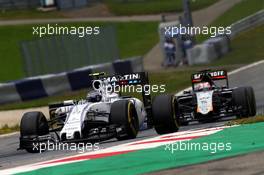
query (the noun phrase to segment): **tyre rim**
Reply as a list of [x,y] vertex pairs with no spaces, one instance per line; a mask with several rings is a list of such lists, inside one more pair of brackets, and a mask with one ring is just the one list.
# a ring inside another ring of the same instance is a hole
[[175,100],[176,100],[174,96],[172,99],[172,107],[173,113],[173,117],[174,125],[175,123],[176,127],[180,127],[179,126],[176,116],[176,111],[175,107],[174,103],[175,105]]
[[130,101],[128,104],[128,122],[129,126],[132,130],[133,134],[135,134],[135,136],[137,132],[135,128],[136,124],[135,122],[137,122],[134,115],[134,111],[132,110],[133,108],[132,109],[132,104]]

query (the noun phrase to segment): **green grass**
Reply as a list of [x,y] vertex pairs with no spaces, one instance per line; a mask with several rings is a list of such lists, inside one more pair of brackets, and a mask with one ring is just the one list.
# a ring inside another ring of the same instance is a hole
[[131,57],[137,55],[145,55],[158,41],[158,35],[157,31],[158,27],[158,23],[154,22],[132,22],[128,23],[120,23],[116,24],[117,26],[118,32],[117,30],[118,38],[118,45],[121,53],[121,57],[124,58]]
[[[209,26],[213,26],[217,27],[221,26],[226,27],[237,21],[238,21],[259,11],[263,9],[264,9],[264,0],[242,0],[242,1],[231,8],[222,15],[212,22]],[[201,42],[210,37],[209,35],[198,35],[197,37],[197,41],[200,42]]]
[[[21,109],[31,108],[47,106],[51,103],[64,101],[67,100],[76,100],[85,99],[86,95],[87,95],[88,91],[87,89],[83,89],[81,90],[72,92],[68,92],[53,96],[39,99],[22,102],[18,102],[14,103],[6,104],[0,106],[0,111],[10,110]],[[132,94],[137,96],[135,97],[140,97],[140,95],[138,94]],[[130,94],[125,94],[128,95]]]
[[[106,4],[112,13],[116,15],[125,15],[146,14],[160,13],[169,12],[178,12],[182,11],[182,0],[104,0]],[[36,19],[59,18],[67,18],[67,11],[56,11],[58,10],[46,12],[40,11],[36,9],[16,9],[14,10],[0,10],[0,20],[27,19]],[[191,1],[192,9],[195,10],[203,8],[208,6],[220,0],[197,0],[197,2]]]
[[186,87],[190,86],[190,77],[191,73],[201,69],[212,68],[216,67],[216,69],[223,68],[229,71],[242,65],[248,64],[264,59],[264,51],[263,53],[264,47],[263,41],[264,35],[264,25],[252,29],[238,35],[231,43],[232,47],[232,51],[227,54],[220,59],[209,64],[202,65],[198,65],[181,69],[171,71],[167,71],[158,73],[150,73],[150,79],[152,83],[165,84],[167,88],[166,88],[168,93],[174,93]]
[[[135,15],[150,14],[154,14],[168,12],[181,12],[182,10],[182,0],[105,0],[105,2],[112,13],[116,15]],[[204,8],[211,5],[219,0],[197,0],[193,1],[191,0],[191,8],[192,10],[196,10]]]
[[11,126],[9,126],[6,124],[0,128],[0,135],[4,134],[13,133],[11,132],[19,131],[20,128],[19,125]]
[[[220,66],[234,64],[246,64],[263,59],[264,59],[264,51],[263,53],[264,46],[263,42],[264,34],[264,25],[261,26],[242,33],[231,41],[231,45],[232,51],[220,59],[210,64],[212,66]],[[237,21],[255,13],[263,9],[264,9],[264,0],[243,0],[237,4],[215,20],[209,26],[222,26],[226,27]],[[199,43],[210,37],[202,34],[196,37]]]
[[85,98],[86,95],[88,91],[86,90],[78,90],[80,91],[62,93],[62,94],[54,96],[48,97],[43,98],[29,101],[23,102],[18,102],[9,104],[5,104],[0,106],[0,111],[6,110],[23,109],[31,107],[37,107],[46,106],[50,103],[58,102],[66,100],[70,100],[74,99],[78,100],[79,99]]
[[[143,55],[147,53],[158,41],[158,37],[157,32],[158,22],[120,22],[118,23],[87,23],[69,24],[65,24],[65,26],[101,26],[114,25],[117,29],[118,45],[120,49],[122,59],[123,58],[131,57],[137,55]],[[33,25],[22,25],[18,26],[0,26],[0,34],[1,38],[0,43],[0,56],[1,60],[0,73],[0,82],[3,82],[13,80],[20,79],[24,77],[22,58],[20,50],[20,42],[26,40],[36,39],[37,37],[32,35],[33,30],[32,29]]]
[[[188,70],[175,71],[171,72],[172,71],[157,73],[150,73],[150,84],[161,85],[166,85],[166,93],[174,93],[190,85],[190,75],[193,71],[197,71],[201,68],[187,68]],[[2,105],[0,107],[0,111],[7,110],[19,109],[23,109],[31,107],[35,107],[46,106],[50,103],[74,99],[84,99],[88,91],[89,90],[84,89],[82,90],[73,92],[69,92],[65,93],[55,96],[47,97],[40,99],[23,102],[14,103]],[[131,95],[138,98],[142,98],[140,93],[134,93],[132,94],[123,94],[126,95]],[[154,93],[151,94],[155,96],[159,94],[159,93],[154,94]]]
[[8,20],[17,19],[15,20],[22,19],[34,19],[58,18],[64,18],[64,16],[61,12],[57,11],[55,11],[43,12],[36,9],[26,9],[24,10],[1,10],[0,13],[0,20]]
[[[233,51],[228,54],[221,59],[217,61],[210,64],[206,65],[195,66],[169,70],[161,72],[154,73],[150,73],[150,83],[159,85],[164,84],[166,85],[166,93],[174,93],[186,87],[190,86],[190,76],[192,72],[210,67],[210,68],[215,67],[226,68],[224,69],[230,70],[238,67],[236,65],[247,64],[264,58],[264,45],[262,44],[264,25],[259,27],[243,33],[236,37],[232,43]],[[82,90],[80,91],[67,93],[60,95],[26,102],[3,105],[0,106],[0,110],[5,110],[26,108],[31,107],[45,106],[50,102],[66,100],[71,99],[79,99],[85,96],[87,90]],[[249,46],[248,41],[252,41]],[[139,97],[138,93],[135,97]],[[155,96],[156,94],[152,94]]]
[[264,51],[263,53],[264,47],[263,41],[264,35],[264,25],[261,26],[253,29],[252,29],[246,32],[242,33],[233,40],[232,39],[231,45],[232,51],[220,59],[212,63],[212,65],[219,65],[242,64],[246,64],[250,63],[264,59]]
[[211,25],[212,26],[228,26],[231,24],[257,12],[264,9],[264,0],[241,0],[243,1],[239,3],[230,9],[214,21]]
[[[229,68],[233,68],[239,65],[253,62],[264,58],[264,47],[263,43],[264,33],[264,25],[240,34],[232,42],[232,52],[231,52],[219,60],[211,64],[199,66],[194,66],[189,68],[177,70],[167,71],[159,73],[150,73],[150,79],[151,83],[160,84],[165,84],[166,86],[167,93],[174,93],[181,89],[190,86],[190,74],[195,71],[205,67],[222,66]],[[32,38],[31,33],[30,26],[18,26],[14,27],[0,27],[0,31],[3,39],[0,42],[0,53],[2,68],[0,71],[0,81],[4,81],[12,79],[17,79],[23,77],[23,73],[21,66],[18,42],[27,39]],[[110,23],[117,26],[118,32],[118,42],[121,49],[121,53],[122,57],[126,57],[145,54],[158,40],[156,31],[158,23],[145,23],[133,22],[131,23]],[[75,98],[85,97],[86,91],[82,90],[82,91],[68,93],[57,96],[40,99],[27,102],[4,105],[0,105],[0,110],[24,108],[41,106],[45,106],[51,102]],[[223,15],[226,17],[217,19],[218,23],[224,24],[224,21],[229,21],[228,23],[234,22],[239,17],[234,16],[234,20],[232,14],[240,15],[241,18],[258,11],[259,7],[255,5],[257,1],[255,0],[246,0],[239,4],[225,14]],[[264,0],[258,0],[260,7],[264,1]],[[244,11],[243,11],[245,7],[249,7]],[[108,25],[109,23],[104,24],[103,25]],[[243,10],[240,12],[236,11]],[[226,18],[231,18],[227,20]]]
[[[165,85],[166,92],[164,93],[168,93],[172,94],[177,92],[184,88],[190,86],[191,81],[190,77],[191,73],[204,69],[204,67],[186,67],[185,69],[169,71],[158,72],[154,72],[149,74],[150,84],[153,85]],[[0,105],[0,111],[6,110],[23,109],[27,108],[36,107],[46,106],[50,103],[62,101],[66,100],[79,99],[83,99],[85,98],[88,91],[87,89],[77,91],[73,92],[68,92],[54,96],[42,98],[40,99],[23,102],[12,103],[10,104]],[[123,95],[127,96],[132,96],[137,98],[142,99],[142,97],[140,93],[123,93]],[[152,97],[153,97],[160,94],[161,93],[151,93]],[[230,68],[226,68],[224,69],[230,70]]]
[[229,121],[225,124],[228,126],[236,125],[249,124],[255,123],[264,122],[264,116],[257,116],[253,117],[247,118],[232,120],[233,121]]
[[[164,93],[174,93],[183,89],[189,86],[191,82],[190,76],[193,71],[195,71],[196,70],[186,68],[188,69],[184,70],[178,71],[172,71],[152,73],[150,75],[150,83],[153,84],[162,85],[162,84],[166,85],[166,92]],[[158,94],[153,94],[154,96]]]

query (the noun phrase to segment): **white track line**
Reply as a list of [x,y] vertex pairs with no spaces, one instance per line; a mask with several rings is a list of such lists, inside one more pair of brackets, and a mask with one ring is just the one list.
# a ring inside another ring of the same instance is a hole
[[12,136],[18,134],[20,132],[11,132],[13,133],[4,134],[0,135],[0,138],[3,138]]
[[[199,130],[185,131],[158,136],[153,138],[149,138],[144,140],[131,142],[119,145],[118,145],[104,149],[92,152],[89,152],[72,156],[70,156],[58,159],[48,160],[50,161],[41,162],[33,164],[26,165],[0,171],[0,175],[6,175],[36,170],[41,168],[48,167],[65,164],[80,161],[84,161],[82,160],[64,162],[60,162],[52,163],[54,161],[62,160],[64,159],[82,156],[89,155],[94,155],[98,154],[115,152],[124,151],[134,151],[138,150],[154,148],[160,146],[177,142],[183,140],[191,140],[191,138],[189,139],[184,138],[184,136],[191,137],[191,136],[195,136],[200,137],[210,135],[229,127],[225,126],[224,127],[220,127],[204,129]],[[172,138],[177,139],[179,140],[166,140],[169,139],[174,139]],[[141,143],[143,142],[151,142],[149,143]],[[159,140],[164,140],[160,142],[159,141]],[[168,136],[168,138],[166,137],[164,136]]]
[[[38,164],[33,164],[9,169],[0,171],[1,174],[6,175],[21,172],[30,171],[45,167],[47,166],[43,165],[38,165],[41,163],[36,163]],[[132,150],[145,149],[147,148],[146,145],[142,146],[137,146],[133,148],[127,148],[127,146],[131,145],[133,142],[132,143],[128,143],[108,148],[104,150],[98,151],[100,152],[104,152],[119,150]],[[228,75],[236,74],[237,73],[242,71],[256,66],[260,64],[264,63],[264,59],[260,61],[256,62],[246,66],[239,68],[228,73]],[[176,142],[174,141],[170,141],[170,142],[159,144],[151,144],[147,147],[149,148],[154,148],[152,147],[162,146],[160,145]],[[161,138],[160,136],[157,137],[148,139],[134,142],[134,144],[135,143],[139,143],[145,141],[149,141],[154,139]],[[177,96],[183,94],[183,92],[187,90],[191,90],[191,87],[188,87],[181,91],[174,95],[176,95]],[[197,131],[198,130],[193,130],[191,131],[186,131],[175,134],[178,135],[184,134],[182,135],[189,134],[193,131]],[[210,128],[206,129],[203,129],[199,131],[209,130],[207,133],[207,135],[213,134],[214,133],[218,131],[211,131],[210,132]],[[0,139],[2,137],[12,136],[10,135],[15,135],[18,132],[13,133],[4,135],[0,135]],[[224,127],[216,127],[220,130],[226,128]],[[171,133],[173,134],[169,134],[166,136],[170,136],[176,133]],[[93,152],[88,152],[90,153],[86,153],[86,154],[90,154]],[[55,164],[52,166],[57,165],[59,164]],[[73,157],[75,156],[71,156],[69,157]],[[65,164],[65,161],[64,163],[61,164]],[[165,135],[161,136],[164,137],[164,136]],[[63,158],[61,159],[66,159],[64,158]]]

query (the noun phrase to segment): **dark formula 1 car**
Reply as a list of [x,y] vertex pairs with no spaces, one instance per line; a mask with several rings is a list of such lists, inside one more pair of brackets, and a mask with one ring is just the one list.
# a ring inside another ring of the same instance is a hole
[[[50,113],[50,120],[47,120],[43,113],[39,112],[33,112],[25,113],[21,119],[20,132],[20,149],[25,149],[29,152],[38,152],[39,150],[35,148],[36,144],[50,141],[58,143],[65,142],[74,142],[87,141],[96,139],[103,140],[114,138],[119,140],[132,139],[136,137],[141,126],[147,124],[150,128],[153,124],[153,118],[151,108],[151,98],[150,93],[146,93],[149,87],[149,83],[147,74],[143,72],[141,73],[137,73],[121,75],[116,75],[107,77],[103,74],[93,74],[94,79],[93,84],[94,91],[90,92],[84,100],[74,100],[66,101],[49,105]],[[123,96],[119,93],[114,92],[113,88],[126,86],[126,85],[131,87],[137,85],[143,86],[142,91],[143,101],[137,98],[127,96]],[[159,120],[164,120],[173,121],[174,112],[171,110],[167,112],[167,115],[154,120],[158,123],[163,123]],[[178,125],[169,131],[173,132],[178,130]],[[168,99],[171,107],[172,107],[172,99]]]
[[239,118],[254,116],[256,115],[256,105],[254,92],[252,87],[241,87],[229,88],[228,77],[227,72],[223,70],[212,71],[208,70],[204,70],[194,74],[191,76],[192,86],[192,91],[185,91],[183,95],[177,96],[175,102],[175,108],[177,108],[177,114],[182,125],[187,125],[190,121],[194,121],[194,120],[203,122],[208,121],[213,121],[223,117],[232,116],[236,116]]
[[256,115],[256,104],[254,91],[252,87],[240,87],[230,88],[229,85],[227,72],[223,70],[213,71],[205,70],[200,72],[196,73],[191,76],[192,84],[192,91],[186,92],[181,96],[177,97],[178,108],[180,116],[181,123],[186,125],[189,121],[193,120],[204,121],[210,121],[229,116],[236,116],[239,118],[254,116]]

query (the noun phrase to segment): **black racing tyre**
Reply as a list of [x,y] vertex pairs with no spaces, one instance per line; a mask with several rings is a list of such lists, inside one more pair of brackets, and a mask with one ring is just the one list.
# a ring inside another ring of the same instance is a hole
[[250,113],[249,115],[249,100],[247,92],[247,88],[245,87],[241,87],[234,89],[232,93],[232,98],[234,106],[236,106],[237,110],[238,110],[237,113],[237,118],[242,118],[249,117]]
[[38,136],[46,135],[49,134],[49,128],[47,120],[42,112],[29,112],[24,114],[21,120],[20,127],[20,136],[21,134],[20,140],[20,144],[22,148],[24,147],[28,152],[33,153],[39,152],[39,150],[34,150],[33,147],[33,142],[30,140],[26,140],[24,139],[29,137],[31,138],[35,138]]
[[249,116],[253,117],[254,116],[256,115],[256,103],[254,91],[252,87],[246,87],[246,91],[248,96],[249,106]]
[[136,138],[139,130],[139,122],[136,110],[134,105],[131,101],[127,100],[120,100],[115,102],[111,105],[110,116],[110,123],[113,124],[117,125],[122,127],[124,131],[124,134],[120,135],[117,135],[117,139],[119,140],[123,140],[132,139]]
[[20,129],[21,136],[38,135],[38,136],[45,135],[49,133],[49,128],[47,120],[42,112],[29,112],[24,114],[21,120]]
[[179,128],[179,116],[177,110],[178,112],[178,104],[174,96],[170,95],[161,95],[156,97],[155,97],[152,104],[152,112],[154,125],[155,129],[158,134],[165,134],[170,133],[177,132]]

